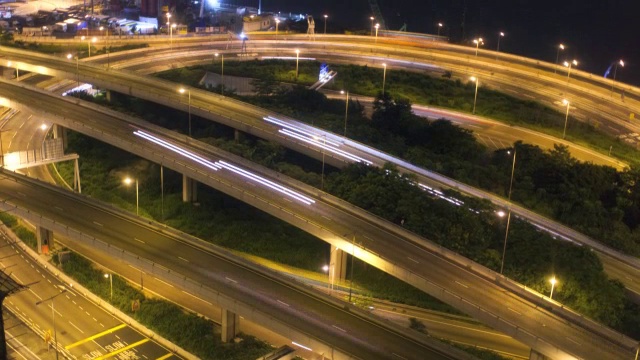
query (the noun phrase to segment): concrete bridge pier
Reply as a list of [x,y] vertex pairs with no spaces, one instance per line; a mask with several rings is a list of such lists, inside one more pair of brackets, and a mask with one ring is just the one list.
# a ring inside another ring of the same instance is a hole
[[347,268],[347,253],[340,249],[332,245],[331,246],[330,260],[329,267],[329,282],[333,290],[335,284],[345,280],[346,276]]
[[236,143],[239,143],[241,139],[241,133],[238,129],[234,129],[234,139]]
[[76,192],[81,193],[81,185],[80,180],[79,165],[77,157],[74,161],[74,182],[73,187]]
[[550,358],[538,352],[533,349],[531,349],[530,353],[529,360],[551,360]]
[[197,181],[190,178],[185,175],[183,175],[183,202],[197,202]]
[[67,134],[67,129],[57,124],[53,124],[52,129],[53,134],[53,138],[56,139],[61,138],[63,142],[63,149],[67,149],[68,145]]
[[37,250],[38,254],[48,254],[49,250],[53,248],[53,233],[52,231],[41,226],[36,226]]
[[237,314],[223,308],[221,311],[221,338],[222,342],[227,342],[232,341],[236,336],[238,332],[239,326],[239,318]]

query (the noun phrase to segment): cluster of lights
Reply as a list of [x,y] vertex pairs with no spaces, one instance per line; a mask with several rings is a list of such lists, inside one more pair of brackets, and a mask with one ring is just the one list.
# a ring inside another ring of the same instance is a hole
[[284,128],[279,130],[280,133],[332,153],[355,162],[362,163],[369,165],[373,164],[372,162],[353,154],[339,148],[340,144],[329,139],[326,139],[326,135],[319,135],[311,133],[299,127],[291,125],[283,121],[270,116],[262,118],[266,121]]
[[251,172],[222,160],[215,162],[209,160],[188,150],[184,149],[156,136],[140,130],[135,130],[133,134],[185,157],[202,165],[212,170],[217,171],[225,169],[250,180],[261,184],[294,199],[308,205],[315,203],[315,200],[304,195]]

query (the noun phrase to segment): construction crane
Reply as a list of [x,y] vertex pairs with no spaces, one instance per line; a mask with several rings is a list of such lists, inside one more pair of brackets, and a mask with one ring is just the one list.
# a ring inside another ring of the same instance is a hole
[[369,0],[369,4],[372,11],[372,13],[376,21],[379,25],[379,29],[382,30],[386,30],[387,28],[385,24],[384,19],[381,12],[377,2],[376,0]]

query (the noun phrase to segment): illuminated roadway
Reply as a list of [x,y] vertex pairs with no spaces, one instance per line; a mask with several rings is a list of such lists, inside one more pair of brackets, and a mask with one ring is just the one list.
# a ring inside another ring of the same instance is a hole
[[[286,199],[280,194],[266,191],[251,184],[237,181],[237,177],[225,171],[213,171],[199,164],[190,162],[189,166],[207,175],[196,180],[220,188],[221,184],[234,182],[236,186],[243,186],[244,199],[268,196],[268,202],[275,204],[263,209],[301,228],[300,222],[321,228],[314,235],[337,244],[349,252],[351,234],[355,232],[357,236],[355,251],[357,256],[371,259],[374,254],[385,254],[391,259],[396,259],[395,267],[418,275],[423,281],[418,287],[437,292],[444,287],[448,290],[435,295],[440,298],[459,297],[465,299],[457,306],[490,324],[496,313],[501,320],[491,325],[518,324],[518,336],[521,341],[532,333],[537,335],[534,346],[542,346],[546,342],[555,343],[570,353],[585,358],[587,354],[601,354],[602,358],[613,355],[623,358],[631,358],[630,350],[606,341],[548,312],[543,308],[553,308],[554,313],[564,313],[546,300],[539,298],[536,305],[507,290],[511,284],[498,276],[495,281],[486,277],[497,276],[476,264],[472,264],[473,272],[458,264],[467,261],[443,250],[437,250],[403,229],[379,219],[369,220],[368,216],[354,209],[344,211],[350,206],[299,183],[296,189],[308,191],[307,195],[314,196],[317,202],[310,206],[316,211],[309,212],[310,205]],[[122,147],[122,141],[138,149],[139,155],[149,158],[147,149],[140,150],[139,140],[133,136],[131,127],[111,117],[103,115],[93,109],[81,108],[73,104],[78,100],[63,101],[58,97],[18,88],[4,83],[0,88],[0,95],[28,104],[35,109],[61,114],[71,119],[76,119],[77,124],[62,124],[75,130],[92,135],[93,130],[102,132],[104,141],[111,142],[117,137],[116,146]],[[166,165],[185,164],[185,159],[175,159],[173,153],[160,149],[155,149],[167,161],[175,161]],[[209,157],[216,160],[221,154],[209,147],[205,147]],[[472,313],[476,303],[487,312],[484,316]],[[176,135],[170,141],[184,143],[185,136]],[[185,168],[173,166],[174,170],[187,174]],[[552,353],[553,358],[565,358],[561,353]],[[196,141],[189,140],[195,146],[201,147]],[[472,306],[465,309],[465,303]],[[299,214],[293,218],[289,214]],[[628,345],[628,340],[621,340]],[[268,174],[268,170],[261,171]],[[318,196],[322,194],[322,201]]]

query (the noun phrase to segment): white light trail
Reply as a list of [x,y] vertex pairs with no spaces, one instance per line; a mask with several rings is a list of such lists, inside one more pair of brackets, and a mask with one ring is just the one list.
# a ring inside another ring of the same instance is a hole
[[328,146],[316,139],[312,138],[305,137],[294,132],[282,128],[279,132],[312,145],[319,147],[337,155],[341,156],[356,162],[362,162],[368,165],[372,165],[372,162],[349,153],[340,149]]
[[[316,137],[323,137],[325,134],[315,134],[307,131],[301,128],[287,123],[281,120],[268,116],[270,117],[262,118],[266,121],[283,127],[307,136],[315,138]],[[325,142],[339,148],[340,144],[329,139]]]
[[300,344],[294,341],[292,341],[292,344],[302,348],[308,351],[312,351],[312,349],[306,346]]
[[173,151],[211,169],[216,171],[222,168],[221,167],[202,157],[198,155],[187,150],[181,148],[166,141],[152,135],[139,130],[134,131],[134,135],[141,137],[163,147]]

